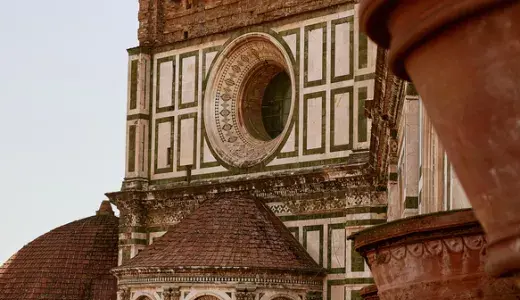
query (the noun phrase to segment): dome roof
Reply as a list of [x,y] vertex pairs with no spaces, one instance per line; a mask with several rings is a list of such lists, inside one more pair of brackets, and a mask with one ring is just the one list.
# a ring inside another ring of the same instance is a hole
[[247,269],[257,271],[262,270],[317,274],[323,272],[322,268],[318,265],[273,212],[260,200],[238,196],[226,196],[228,197],[208,200],[202,204],[200,208],[174,226],[162,237],[158,239],[132,259],[126,264],[115,270],[116,274],[120,271],[137,268],[141,270],[145,268],[166,270],[171,269],[200,271],[202,269]]
[[118,219],[114,215],[108,202],[104,202],[95,216],[75,221],[57,228],[37,238],[21,249],[0,267],[0,300],[27,299],[108,300],[116,300],[116,278],[110,273],[110,269],[117,266],[118,242]]

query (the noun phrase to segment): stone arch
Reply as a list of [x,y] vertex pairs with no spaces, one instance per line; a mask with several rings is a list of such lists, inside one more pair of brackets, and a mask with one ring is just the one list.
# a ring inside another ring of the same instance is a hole
[[223,292],[219,291],[210,291],[206,290],[200,291],[193,291],[187,295],[186,296],[184,300],[231,300],[231,298]]
[[285,295],[278,295],[270,299],[273,300],[296,300],[292,298]]
[[213,295],[207,294],[203,294],[205,295],[198,296],[198,297],[194,299],[197,300],[222,300],[217,297]]
[[301,300],[301,296],[300,298],[297,294],[287,293],[275,293],[266,295],[259,300]]
[[133,296],[132,300],[158,300],[157,296],[152,294],[148,292],[137,291]]

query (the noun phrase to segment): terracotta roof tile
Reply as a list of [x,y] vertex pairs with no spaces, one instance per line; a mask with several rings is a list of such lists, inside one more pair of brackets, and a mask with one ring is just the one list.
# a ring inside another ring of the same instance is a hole
[[109,214],[103,214],[76,221],[57,228],[37,238],[13,255],[4,265],[0,266],[0,300],[26,299],[109,300],[116,299],[116,280],[110,272],[111,268],[117,266],[118,238],[118,218]]
[[274,213],[259,200],[240,196],[227,196],[228,197],[205,201],[193,214],[185,218],[162,237],[158,239],[126,264],[116,270],[130,269],[135,267],[182,268],[206,267],[210,268],[235,267],[275,270],[293,270],[299,272],[305,271],[321,273],[323,269],[312,259],[306,251]]

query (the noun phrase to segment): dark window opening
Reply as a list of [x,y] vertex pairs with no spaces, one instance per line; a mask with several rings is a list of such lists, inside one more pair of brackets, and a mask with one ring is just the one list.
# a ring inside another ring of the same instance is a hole
[[280,135],[283,131],[289,116],[291,105],[291,80],[289,76],[286,72],[280,72],[271,79],[265,90],[262,100],[262,106],[261,110],[263,123],[265,130],[269,136],[273,139]]

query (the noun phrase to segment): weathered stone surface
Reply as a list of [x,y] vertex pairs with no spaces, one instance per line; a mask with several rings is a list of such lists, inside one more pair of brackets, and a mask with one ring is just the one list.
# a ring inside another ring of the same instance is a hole
[[190,8],[179,1],[140,0],[138,37],[141,46],[160,46],[203,36],[220,33],[245,27],[288,18],[296,15],[328,8],[344,4],[353,4],[358,1],[348,0],[329,0],[325,1],[311,0],[291,0],[287,1],[269,0],[206,0],[194,1]]

